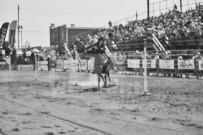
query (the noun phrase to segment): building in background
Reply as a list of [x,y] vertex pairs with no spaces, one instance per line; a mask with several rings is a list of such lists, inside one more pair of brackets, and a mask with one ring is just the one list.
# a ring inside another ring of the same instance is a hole
[[99,28],[89,27],[75,27],[74,24],[70,24],[72,25],[69,27],[67,25],[55,26],[55,24],[51,24],[50,29],[50,47],[57,50],[63,48],[64,44],[64,43],[68,44],[68,47],[73,48],[74,42],[75,44],[76,36],[77,36],[81,35],[85,40],[87,38],[87,34],[91,34],[91,35],[97,32],[98,32]]

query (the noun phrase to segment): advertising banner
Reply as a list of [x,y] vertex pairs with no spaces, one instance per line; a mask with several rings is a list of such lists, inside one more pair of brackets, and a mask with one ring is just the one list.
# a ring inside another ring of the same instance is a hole
[[147,68],[156,68],[156,60],[152,59],[151,60],[147,60]]
[[140,59],[128,59],[127,62],[127,67],[130,68],[140,68]]
[[80,70],[84,70],[83,71],[87,70],[87,60],[80,60],[79,64]]
[[55,69],[56,67],[56,60],[50,60],[50,67],[51,69]]
[[203,60],[198,60],[198,68],[199,70],[203,70]]
[[63,60],[59,59],[56,61],[56,67],[57,71],[62,71],[64,66],[63,65]]
[[78,60],[71,60],[71,68],[70,66],[71,70],[78,70]]
[[164,69],[174,69],[174,60],[164,60],[160,59],[159,62],[159,68]]
[[29,71],[34,70],[34,66],[32,65],[18,65],[18,70],[22,70]]
[[38,61],[38,70],[43,70],[47,71],[48,69],[48,61]]
[[178,69],[194,69],[195,65],[194,67],[194,59],[190,59],[188,60],[178,60]]
[[94,60],[88,60],[88,70],[93,71],[94,69]]
[[9,69],[9,65],[7,63],[4,59],[0,59],[0,70],[5,70]]
[[41,65],[47,65],[48,63],[48,61],[39,61],[37,62]]
[[17,21],[15,20],[11,22],[9,30],[9,44],[13,49],[15,41],[15,36],[17,24]]
[[126,60],[124,59],[116,59],[115,65],[117,66],[126,65]]
[[0,48],[3,48],[3,44],[4,44],[7,32],[9,24],[9,22],[8,24],[7,22],[3,24],[1,28],[0,35]]
[[64,70],[70,70],[71,68],[71,60],[64,60]]

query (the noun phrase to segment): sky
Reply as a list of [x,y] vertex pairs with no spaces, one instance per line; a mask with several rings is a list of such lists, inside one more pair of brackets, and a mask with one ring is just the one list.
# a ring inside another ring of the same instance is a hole
[[[146,10],[147,12],[147,0],[0,0],[0,26],[5,22],[11,23],[13,20],[17,20],[17,4],[20,8],[20,25],[23,26],[22,33],[22,45],[28,42],[33,46],[50,46],[49,39],[49,27],[52,22],[57,26],[64,25],[70,26],[70,24],[75,24],[76,27],[102,27],[109,24],[108,23],[110,19],[114,24],[118,24],[122,23],[124,24],[128,21],[136,19],[136,11],[138,15],[138,19],[147,18]],[[179,5],[180,0],[150,0],[150,10],[155,10],[157,11],[151,11],[149,15],[157,15],[161,12],[167,12],[166,7],[171,7],[175,4]],[[185,9],[195,5],[189,5],[189,4],[203,1],[203,0],[182,0]],[[20,47],[21,45],[21,36],[20,38]],[[8,32],[7,36],[6,40],[8,40]],[[17,40],[17,33],[16,35],[16,42]],[[17,43],[14,45],[17,46]]]

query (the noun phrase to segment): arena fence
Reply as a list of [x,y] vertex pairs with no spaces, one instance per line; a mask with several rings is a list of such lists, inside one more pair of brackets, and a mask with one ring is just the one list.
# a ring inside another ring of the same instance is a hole
[[[203,60],[195,59],[180,60],[175,59],[171,59],[167,60],[161,59],[156,60],[154,59],[148,59],[147,62],[147,70],[148,76],[157,76],[172,77],[193,78],[199,79],[203,79]],[[94,59],[88,59],[90,60],[85,59],[79,60],[66,60],[59,59],[55,60],[43,61],[38,61],[34,63],[16,64],[12,64],[11,67],[12,70],[24,70],[29,71],[33,70],[44,71],[56,71],[63,72],[68,71],[89,72],[93,72],[94,68]],[[132,75],[143,75],[144,73],[143,59],[117,59],[115,65],[117,69],[117,73],[119,74]],[[5,61],[5,59],[0,60],[0,70],[9,70],[9,65],[10,61],[8,57]]]

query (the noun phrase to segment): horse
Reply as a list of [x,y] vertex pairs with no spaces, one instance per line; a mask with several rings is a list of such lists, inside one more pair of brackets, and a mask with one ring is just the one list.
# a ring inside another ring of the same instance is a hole
[[[100,81],[101,77],[104,83],[104,86],[102,87],[107,88],[107,76],[109,80],[110,83],[111,81],[110,74],[110,70],[113,69],[114,69],[114,65],[112,60],[106,53],[106,49],[104,48],[106,48],[104,44],[104,39],[99,39],[97,43],[90,46],[91,47],[85,48],[87,49],[86,52],[88,54],[90,54],[95,58],[94,63],[94,73],[96,73],[98,77],[98,88],[100,91]],[[104,77],[103,75],[104,73]]]

